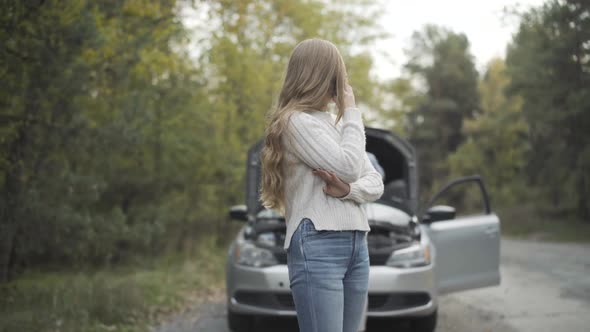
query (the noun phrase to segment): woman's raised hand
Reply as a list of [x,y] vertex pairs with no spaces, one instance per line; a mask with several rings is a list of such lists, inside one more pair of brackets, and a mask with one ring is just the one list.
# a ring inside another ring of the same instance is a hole
[[337,175],[330,171],[318,169],[312,171],[313,174],[320,177],[326,182],[326,186],[323,189],[324,193],[333,197],[340,198],[345,196],[349,193],[350,189],[349,184],[342,181]]
[[356,106],[355,98],[353,90],[350,84],[346,83],[345,87],[344,88],[344,108],[355,108]]

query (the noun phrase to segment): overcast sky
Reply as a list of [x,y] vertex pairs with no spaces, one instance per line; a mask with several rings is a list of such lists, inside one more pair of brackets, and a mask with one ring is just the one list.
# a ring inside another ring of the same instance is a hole
[[410,38],[413,32],[430,23],[447,27],[456,32],[462,32],[466,34],[471,44],[471,51],[474,56],[479,70],[494,56],[504,56],[506,47],[517,28],[517,22],[513,19],[504,19],[503,7],[518,5],[520,9],[541,5],[544,0],[399,0],[383,1],[386,7],[380,23],[383,29],[393,36],[378,43],[375,53],[376,64],[374,72],[379,78],[385,79],[397,77],[400,73],[402,66],[406,60],[403,50],[410,46]]

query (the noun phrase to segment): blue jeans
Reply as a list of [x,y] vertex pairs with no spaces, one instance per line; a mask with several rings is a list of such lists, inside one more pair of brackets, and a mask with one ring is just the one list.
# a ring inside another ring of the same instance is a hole
[[369,260],[366,236],[366,231],[317,231],[310,219],[304,218],[293,235],[287,253],[290,284],[295,304],[299,326],[301,332],[358,332],[367,299],[369,271]]

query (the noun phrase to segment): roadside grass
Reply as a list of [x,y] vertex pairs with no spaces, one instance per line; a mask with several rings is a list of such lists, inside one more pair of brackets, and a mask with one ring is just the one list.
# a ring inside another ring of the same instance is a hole
[[560,212],[543,211],[533,206],[519,206],[521,207],[500,208],[498,214],[501,220],[502,234],[510,237],[539,240],[543,241],[562,242],[590,243],[590,221],[583,221],[567,216],[567,214]]
[[81,272],[77,271],[45,272],[28,273],[14,281],[0,285],[0,332],[27,331],[91,332],[108,331],[131,332],[148,330],[148,326],[164,316],[179,310],[190,302],[215,290],[223,287],[226,249],[215,245],[215,238],[208,238],[200,244],[195,253],[170,255],[144,262],[138,266],[129,266]]

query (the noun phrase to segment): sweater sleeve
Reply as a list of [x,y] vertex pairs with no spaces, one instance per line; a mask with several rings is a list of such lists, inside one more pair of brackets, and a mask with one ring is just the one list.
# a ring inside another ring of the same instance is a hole
[[348,183],[354,182],[359,178],[363,162],[366,140],[362,118],[359,110],[355,108],[347,108],[344,113],[342,119],[342,133],[340,141],[336,140],[328,134],[325,127],[320,120],[306,113],[298,112],[292,115],[289,119],[286,132],[289,139],[287,141],[293,154],[312,169],[324,169],[334,172],[339,178]]
[[362,172],[360,177],[357,181],[350,183],[350,190],[348,194],[339,198],[343,200],[345,199],[352,200],[360,204],[374,201],[380,198],[384,191],[384,186],[381,174],[376,170],[368,158],[367,154],[363,152],[364,156],[364,160]]

